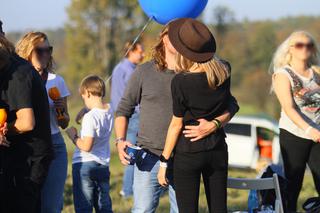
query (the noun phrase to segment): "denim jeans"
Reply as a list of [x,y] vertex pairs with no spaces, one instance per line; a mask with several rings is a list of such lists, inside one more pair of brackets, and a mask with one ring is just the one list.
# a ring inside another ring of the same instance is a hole
[[[133,195],[133,190],[132,185],[133,187],[134,171],[134,166],[132,165],[128,165],[125,169],[123,179],[123,183],[122,190],[124,194],[124,197],[128,197]],[[139,115],[140,114],[136,113],[134,114],[133,114],[129,121],[128,129],[127,134],[127,140],[131,142],[132,144],[136,144],[136,139],[139,127]]]
[[112,213],[112,204],[111,199],[109,193],[110,188],[109,183],[110,176],[109,167],[98,163],[94,161],[90,161],[88,162],[76,163],[72,165],[73,185],[73,190],[75,213],[89,213],[93,212],[93,207],[96,213]]
[[64,187],[67,176],[67,169],[68,163],[66,147],[64,140],[60,132],[51,136],[54,150],[54,158],[50,165],[47,178],[44,183],[41,194],[41,213],[60,213],[63,208],[63,197]]
[[142,151],[138,155],[137,161],[134,167],[134,182],[133,186],[134,196],[134,205],[131,213],[155,213],[158,205],[160,197],[163,193],[169,189],[170,209],[170,213],[178,213],[178,209],[176,199],[174,187],[173,184],[172,165],[170,162],[168,169],[168,173],[167,177],[169,181],[169,187],[162,187],[158,182],[157,176],[159,168],[159,157],[153,154]]

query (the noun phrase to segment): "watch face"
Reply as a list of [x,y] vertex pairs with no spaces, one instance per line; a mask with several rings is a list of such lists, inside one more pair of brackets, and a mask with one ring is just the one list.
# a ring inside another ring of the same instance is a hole
[[162,154],[160,157],[160,161],[162,162],[166,162],[165,163],[169,161],[166,159],[165,158]]

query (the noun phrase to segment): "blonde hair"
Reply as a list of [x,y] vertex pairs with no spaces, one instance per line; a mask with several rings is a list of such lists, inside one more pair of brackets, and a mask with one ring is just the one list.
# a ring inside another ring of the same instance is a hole
[[[16,52],[18,55],[31,63],[31,57],[32,53],[38,44],[42,42],[48,41],[48,38],[46,34],[41,32],[30,32],[26,34],[18,41],[18,42],[16,46]],[[52,72],[54,67],[54,61],[52,55],[51,55],[47,66],[46,69],[50,72]]]
[[165,48],[164,44],[163,39],[168,33],[168,30],[169,28],[167,24],[163,29],[159,35],[158,39],[155,45],[153,46],[152,51],[152,58],[153,58],[158,69],[159,70],[161,71],[167,68],[167,64],[165,58]]
[[80,90],[79,88],[80,94],[84,94],[86,90],[87,91],[94,96],[97,96],[102,98],[105,97],[105,84],[103,80],[99,76],[95,75],[89,75],[83,79],[80,85]]
[[319,67],[320,61],[320,54],[319,49],[315,40],[311,34],[307,32],[303,31],[296,31],[291,34],[278,48],[275,53],[273,57],[272,62],[268,71],[272,74],[278,69],[290,64],[292,57],[289,50],[291,46],[295,44],[294,42],[296,42],[297,38],[302,37],[307,37],[313,43],[314,47],[312,54],[308,61],[308,65],[318,72],[319,70],[318,65]]
[[200,63],[194,62],[186,58],[179,53],[177,53],[176,58],[176,66],[175,68],[176,72],[188,72],[191,70],[198,69],[204,71],[206,74],[209,86],[213,89],[214,89],[222,84],[230,75],[230,68],[224,63],[219,59],[215,57],[208,61],[203,63]]

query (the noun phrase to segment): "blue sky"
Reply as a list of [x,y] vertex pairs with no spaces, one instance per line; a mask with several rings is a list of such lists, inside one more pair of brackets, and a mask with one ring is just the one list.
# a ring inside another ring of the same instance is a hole
[[209,17],[209,12],[211,8],[217,5],[223,5],[229,7],[235,14],[237,20],[241,20],[247,18],[250,20],[279,19],[278,18],[289,16],[308,15],[313,15],[320,16],[320,0],[209,0],[209,4],[206,9],[207,11],[206,17]]
[[[52,28],[61,27],[67,19],[67,15],[65,9],[69,4],[71,0],[1,0],[0,13],[0,18],[4,23],[4,28],[6,31],[10,31],[32,29]],[[223,5],[227,6],[234,11],[236,18],[240,20],[247,18],[250,20],[277,19],[281,17],[301,15],[320,15],[320,0],[263,0],[265,1],[257,0],[209,0],[209,3],[206,9],[206,18],[209,19],[211,14],[212,8],[218,5]]]

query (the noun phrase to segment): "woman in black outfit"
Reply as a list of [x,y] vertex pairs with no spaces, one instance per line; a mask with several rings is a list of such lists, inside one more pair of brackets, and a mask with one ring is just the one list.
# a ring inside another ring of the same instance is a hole
[[[214,213],[227,212],[226,199],[226,190],[228,167],[228,154],[224,131],[222,127],[224,124],[214,118],[222,114],[227,108],[229,100],[231,96],[230,89],[230,66],[225,62],[214,57],[216,46],[214,37],[205,25],[193,19],[179,19],[170,24],[169,31],[169,39],[173,46],[177,50],[176,63],[176,71],[179,72],[172,81],[173,117],[168,132],[165,147],[160,159],[161,162],[158,177],[159,182],[162,186],[167,184],[166,175],[167,162],[175,148],[174,163],[174,181],[178,206],[181,213],[197,213],[198,209],[199,191],[201,174],[203,178],[209,211]],[[191,142],[189,138],[184,137],[181,131],[186,125],[196,125],[199,118],[204,118],[208,120],[212,120],[217,126],[217,131],[203,139],[196,142]]]

